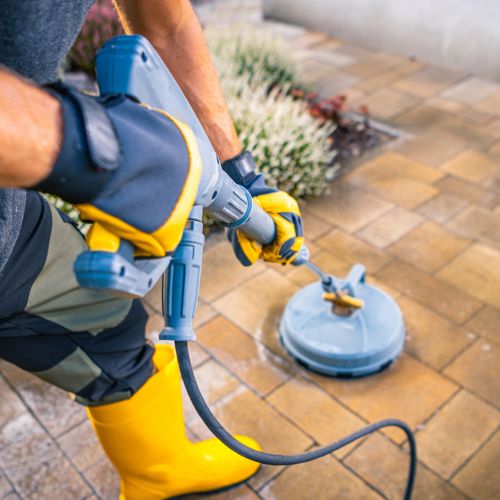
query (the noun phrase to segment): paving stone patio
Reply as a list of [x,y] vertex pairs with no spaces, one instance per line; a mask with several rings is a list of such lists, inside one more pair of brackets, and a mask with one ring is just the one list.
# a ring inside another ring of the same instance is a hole
[[[330,272],[343,275],[355,261],[365,263],[371,281],[396,297],[404,312],[408,333],[404,354],[392,368],[374,377],[343,382],[309,373],[289,360],[278,341],[277,324],[285,304],[298,288],[315,279],[306,269],[276,268],[260,263],[248,270],[238,265],[222,235],[211,236],[207,245],[197,322],[199,341],[191,350],[198,380],[215,413],[229,429],[256,437],[267,451],[289,453],[307,450],[327,443],[370,422],[389,417],[403,418],[416,432],[419,460],[415,499],[500,499],[499,365],[500,319],[500,84],[392,54],[375,52],[320,34],[276,23],[272,25],[300,55],[304,70],[322,92],[346,92],[354,103],[368,103],[374,118],[402,131],[402,137],[364,158],[333,183],[331,194],[304,205],[305,230],[315,261]],[[60,391],[5,363],[0,363],[0,498],[72,499],[79,498],[117,499],[118,478],[98,445],[83,410]],[[408,458],[403,435],[396,430],[377,434],[315,463],[286,468],[263,467],[248,483],[212,499],[319,499],[402,498]],[[158,288],[147,298],[151,336],[162,327]],[[190,434],[195,438],[207,438],[209,433],[186,401],[185,412]],[[256,2],[250,4],[249,12],[254,16]]]

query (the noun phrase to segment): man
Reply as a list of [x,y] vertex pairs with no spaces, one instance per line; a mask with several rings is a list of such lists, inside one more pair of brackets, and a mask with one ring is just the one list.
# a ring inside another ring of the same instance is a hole
[[[173,350],[167,346],[151,347],[145,340],[146,313],[141,303],[79,288],[72,273],[74,258],[88,247],[75,227],[44,200],[36,191],[53,193],[77,205],[83,218],[94,223],[88,243],[92,249],[114,249],[122,237],[133,243],[139,255],[160,256],[175,249],[196,194],[201,170],[196,141],[186,126],[157,111],[148,110],[123,95],[102,99],[85,96],[60,83],[44,88],[40,87],[55,82],[58,66],[75,39],[92,0],[4,0],[0,22],[0,140],[0,352],[0,357],[71,393],[85,406],[103,447],[121,475],[121,497],[129,499],[157,499],[195,492],[211,491],[244,481],[256,472],[258,465],[236,455],[215,439],[194,444],[186,439],[182,414],[179,373]],[[196,17],[188,0],[119,0],[115,3],[126,32],[144,34],[153,44],[184,91],[228,172],[254,166],[250,153],[242,152]],[[296,202],[286,194],[265,186],[262,178],[251,172],[241,181],[277,223],[277,239],[265,248],[237,233],[231,235],[235,253],[242,263],[249,266],[259,258],[285,264],[293,260],[302,243],[300,214]],[[259,448],[251,438],[239,437],[246,445]]]

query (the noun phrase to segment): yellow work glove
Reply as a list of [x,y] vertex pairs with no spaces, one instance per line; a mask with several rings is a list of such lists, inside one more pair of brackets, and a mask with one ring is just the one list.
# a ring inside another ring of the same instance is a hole
[[263,176],[254,172],[255,164],[251,154],[246,151],[235,157],[223,163],[223,169],[239,184],[246,188],[252,196],[255,203],[271,216],[276,226],[276,238],[271,244],[263,246],[257,242],[236,229],[229,229],[228,236],[236,256],[243,265],[250,266],[259,259],[269,262],[279,263],[285,265],[292,262],[301,248],[304,242],[302,227],[302,219],[297,201],[286,193],[266,185]]

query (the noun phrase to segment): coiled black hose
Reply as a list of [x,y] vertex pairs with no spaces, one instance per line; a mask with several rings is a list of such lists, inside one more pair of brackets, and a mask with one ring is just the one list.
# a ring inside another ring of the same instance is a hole
[[233,437],[220,423],[213,414],[206,403],[198,387],[193,371],[190,359],[187,341],[175,341],[175,347],[182,378],[189,396],[197,412],[210,431],[222,442],[228,447],[243,457],[262,464],[273,465],[290,465],[302,463],[317,459],[333,452],[365,436],[385,427],[398,427],[404,431],[408,439],[410,450],[410,460],[408,477],[404,495],[404,500],[410,500],[414,484],[417,460],[415,439],[413,433],[406,423],[396,419],[387,419],[367,426],[329,445],[313,451],[294,455],[288,455],[272,454],[258,451],[246,446]]

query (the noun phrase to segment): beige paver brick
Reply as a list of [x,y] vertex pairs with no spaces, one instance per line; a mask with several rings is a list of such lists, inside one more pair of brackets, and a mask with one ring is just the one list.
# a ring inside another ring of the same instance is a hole
[[361,237],[376,247],[383,248],[403,237],[407,233],[420,224],[422,220],[422,216],[414,212],[409,211],[402,208],[395,208],[393,209],[365,227],[357,233]]
[[500,115],[500,89],[481,100],[475,103],[474,108],[484,112]]
[[[27,413],[27,410],[22,401],[14,391],[8,386],[4,380],[0,376],[0,402],[1,400],[0,409],[0,450],[4,443],[3,431],[4,427],[10,425],[8,424],[17,418]],[[3,368],[6,364],[4,361],[1,366]]]
[[200,296],[203,300],[208,301],[213,300],[225,293],[250,279],[264,270],[264,266],[259,262],[249,267],[245,267],[237,260],[229,243],[225,241],[222,241],[210,247],[204,252],[204,260],[201,279],[200,292]]
[[[389,440],[376,433],[367,440],[346,459],[345,463],[364,479],[384,494],[388,499],[402,499],[406,484],[409,458],[408,453],[402,450]],[[413,496],[416,500],[465,500],[465,496],[426,468],[418,464]]]
[[408,59],[401,55],[384,52],[372,52],[371,54],[367,55],[354,64],[348,67],[349,71],[365,79],[378,75],[382,72],[394,68],[400,64],[404,64]]
[[240,328],[262,342],[274,352],[283,352],[278,339],[278,323],[285,305],[291,297],[298,289],[290,280],[271,270],[267,270],[248,282],[243,282],[241,286],[217,300],[213,306],[236,324]]
[[472,498],[480,500],[488,500],[500,497],[500,481],[498,481],[498,472],[500,469],[500,432],[497,432],[494,437],[487,442],[484,446],[465,466],[452,480],[453,484]]
[[401,295],[401,291],[394,288],[390,286],[384,281],[382,281],[375,276],[368,275],[366,278],[367,283],[376,287],[384,291],[388,294],[394,299],[398,299]]
[[495,119],[495,120],[488,124],[487,127],[490,131],[494,132],[497,136],[500,134],[500,119]]
[[319,44],[315,46],[313,50],[330,51],[334,51],[339,48],[343,46],[344,42],[344,41],[332,36],[329,36],[327,40],[319,43]]
[[356,85],[355,89],[362,92],[368,93],[373,92],[383,87],[386,87],[398,80],[420,71],[424,65],[420,62],[409,60],[396,66],[384,71],[381,71],[371,77],[362,79],[362,81]]
[[379,494],[371,489],[350,471],[341,465],[335,458],[329,456],[317,461],[290,467],[275,480],[264,488],[260,493],[265,500],[286,499],[307,500],[314,499],[321,500],[342,499],[355,499],[364,500],[382,498]]
[[497,345],[482,339],[478,339],[475,343],[454,360],[445,370],[444,373],[476,394],[495,405],[500,407],[500,387],[498,383],[499,375],[499,369],[498,362],[500,351]]
[[437,167],[444,162],[461,151],[465,146],[466,142],[461,138],[453,134],[437,131],[430,133],[425,133],[411,138],[398,147],[399,151],[406,156],[418,162]]
[[465,326],[477,334],[488,339],[500,344],[500,311],[489,306],[486,306],[468,321]]
[[353,232],[370,222],[389,210],[393,205],[389,202],[382,199],[372,194],[345,184],[346,183],[340,183],[332,187],[331,195],[313,200],[309,203],[309,210],[317,216],[349,232]]
[[318,245],[334,255],[351,264],[360,263],[366,266],[368,272],[376,272],[390,261],[390,257],[380,250],[369,245],[360,239],[346,233],[340,230],[334,229],[315,241]]
[[39,379],[33,375],[18,368],[13,365],[6,363],[2,368],[3,373],[15,387],[23,399],[28,408],[35,413],[44,426],[52,436],[56,437],[85,419],[85,411],[83,407],[77,404],[68,397],[67,393]]
[[369,49],[361,47],[361,46],[344,42],[338,47],[333,50],[339,53],[348,55],[359,61],[370,57],[373,55],[373,51]]
[[389,120],[407,110],[418,103],[419,99],[414,96],[386,88],[381,88],[368,96],[360,98],[359,103],[368,106],[371,116],[381,120]]
[[[370,422],[374,422],[386,418],[398,418],[407,422],[413,429],[424,421],[457,390],[457,386],[433,370],[407,355],[403,354],[391,368],[374,376],[346,381],[313,374],[312,378],[324,389],[352,410]],[[385,431],[391,438],[400,443],[405,439],[403,433],[399,430],[390,429]]]
[[217,359],[247,384],[262,394],[267,394],[285,381],[289,376],[286,362],[278,358],[265,348],[240,330],[233,324],[224,318],[219,317],[206,324],[198,333],[200,342],[209,349],[213,356]]
[[3,500],[9,496],[13,491],[13,489],[11,485],[8,481],[4,474],[0,471],[0,497]]
[[458,215],[447,223],[446,227],[455,233],[466,238],[475,239],[485,243],[500,246],[500,212],[489,210],[482,207],[472,206],[458,214]]
[[499,173],[494,175],[494,176],[489,178],[483,182],[480,184],[487,189],[494,191],[498,194],[500,195],[500,170],[499,168]]
[[500,157],[500,141],[496,143],[488,150],[488,153],[496,157]]
[[473,335],[428,308],[404,296],[400,296],[397,300],[402,310],[405,323],[407,328],[406,351],[414,355],[424,362],[439,370],[477,337]]
[[[347,75],[344,71],[327,63],[319,61],[316,59],[308,58],[297,61],[298,70],[300,73],[302,81],[307,84],[314,84],[323,79],[331,80],[338,79],[336,80],[342,79]],[[356,83],[358,79],[352,75],[351,76]]]
[[35,498],[47,498],[68,499],[81,498],[91,494],[91,490],[83,481],[76,470],[64,456],[55,443],[30,414],[25,414],[12,421],[1,430],[4,438],[8,435],[8,444],[2,448],[0,455],[0,466],[8,477],[22,498],[33,498],[35,493]]
[[318,92],[320,96],[327,98],[332,97],[340,93],[347,93],[348,89],[351,96],[350,88],[356,85],[359,81],[359,77],[356,76],[341,69],[333,69],[330,66],[330,69],[321,75],[318,71],[311,73],[317,78],[311,79],[311,83],[314,83],[314,89]]
[[[259,442],[263,450],[274,453],[296,453],[304,451],[312,444],[311,439],[252,392],[242,388],[228,396],[216,405],[213,409],[216,416],[229,431],[236,434],[244,434],[250,436]],[[258,488],[279,472],[279,467],[263,467],[255,477],[251,479],[250,484]],[[202,439],[212,437],[210,433],[199,419],[192,423],[193,431]]]
[[355,60],[354,58],[348,55],[339,53],[332,49],[339,47],[338,43],[334,48],[329,45],[330,42],[326,42],[326,44],[322,43],[308,50],[306,54],[300,54],[299,57],[316,59],[322,62],[333,66],[337,68],[344,68],[353,64]]
[[444,478],[449,479],[454,472],[471,457],[474,453],[492,434],[500,422],[500,416],[497,410],[466,391],[462,390],[435,415],[428,421],[423,429],[418,432],[416,436],[419,453],[419,459]]
[[199,300],[197,307],[195,316],[193,320],[193,325],[195,329],[199,327],[217,315],[216,310],[209,304],[201,300]]
[[484,127],[492,131],[491,126],[496,120],[495,116],[487,112],[483,112],[470,108],[466,107],[462,113],[460,114],[460,118],[464,120],[465,116],[467,120],[472,126],[476,126],[477,128]]
[[195,369],[195,375],[202,393],[206,401],[210,404],[212,404],[231,393],[239,387],[240,383],[226,368],[216,361],[211,359]]
[[311,31],[307,31],[299,36],[292,38],[291,42],[295,48],[307,48],[312,47],[331,40],[331,39],[327,34],[320,32]]
[[101,446],[89,420],[86,420],[57,439],[58,443],[67,455],[80,470],[84,471],[103,460],[106,456]]
[[[3,496],[2,500],[20,500],[21,497],[14,491],[13,491],[9,493],[4,497]],[[91,496],[90,498],[92,498]]]
[[373,182],[369,187],[380,196],[391,202],[395,203],[404,208],[411,210],[421,204],[437,195],[439,191],[436,187],[421,182],[408,177],[403,176],[401,177],[388,177]]
[[496,83],[489,80],[471,76],[452,86],[445,90],[442,94],[445,97],[462,103],[471,105],[487,97],[496,91],[500,90],[500,86]]
[[429,105],[425,104],[412,108],[397,117],[394,121],[395,124],[413,132],[418,134],[434,132],[452,134],[463,140],[470,146],[483,148],[489,146],[497,137],[499,133],[484,126],[480,126],[472,121],[465,115],[461,115],[451,114]]
[[105,459],[89,469],[85,474],[86,477],[92,485],[101,499],[115,499],[119,497],[119,478],[118,474],[112,465],[109,460]]
[[418,72],[393,84],[393,88],[405,92],[421,97],[428,97],[439,92],[463,77],[464,73],[458,71],[429,66]]
[[[300,428],[315,439],[318,444],[327,445],[363,427],[364,423],[361,419],[343,407],[328,394],[309,381],[301,377],[297,377],[290,380],[271,394],[267,399],[278,411],[289,418]],[[337,456],[342,457],[355,445],[350,445],[335,452]]]
[[[426,105],[433,107],[437,109],[445,112],[458,114],[465,112],[466,106],[461,103],[451,100],[446,99],[440,95],[441,96],[431,98],[431,99],[426,101]],[[475,113],[479,113],[477,111],[469,110]]]
[[482,307],[482,303],[471,296],[461,291],[402,262],[394,261],[380,271],[377,276],[380,280],[387,281],[389,285],[395,287],[411,297],[433,309],[447,318],[460,324],[464,322]]
[[438,195],[420,207],[418,208],[418,212],[434,222],[442,224],[448,221],[449,219],[467,206],[467,201],[458,196],[447,192],[445,192]]
[[440,279],[453,285],[459,289],[466,290],[468,294],[493,306],[500,309],[500,251],[481,244],[474,244],[440,270],[437,275]]
[[419,269],[432,273],[448,262],[465,248],[471,241],[457,237],[433,222],[424,222],[388,248],[389,252]]
[[376,181],[391,177],[408,177],[423,183],[433,183],[443,177],[443,173],[438,169],[429,166],[424,163],[411,159],[397,152],[392,151],[388,151],[357,168],[346,177],[352,182],[364,186]]
[[499,204],[500,204],[500,196],[493,192],[476,185],[471,184],[461,179],[452,176],[448,176],[438,181],[436,185],[441,191],[453,194],[467,201],[486,207],[493,208]]
[[304,235],[308,243],[313,240],[315,240],[330,230],[330,224],[320,219],[311,212],[309,210],[307,204],[304,208],[303,206],[301,210],[303,222]]
[[479,183],[492,176],[500,171],[500,166],[496,163],[492,161],[485,155],[473,150],[468,150],[461,153],[457,156],[443,164],[441,168],[449,173],[472,183]]

